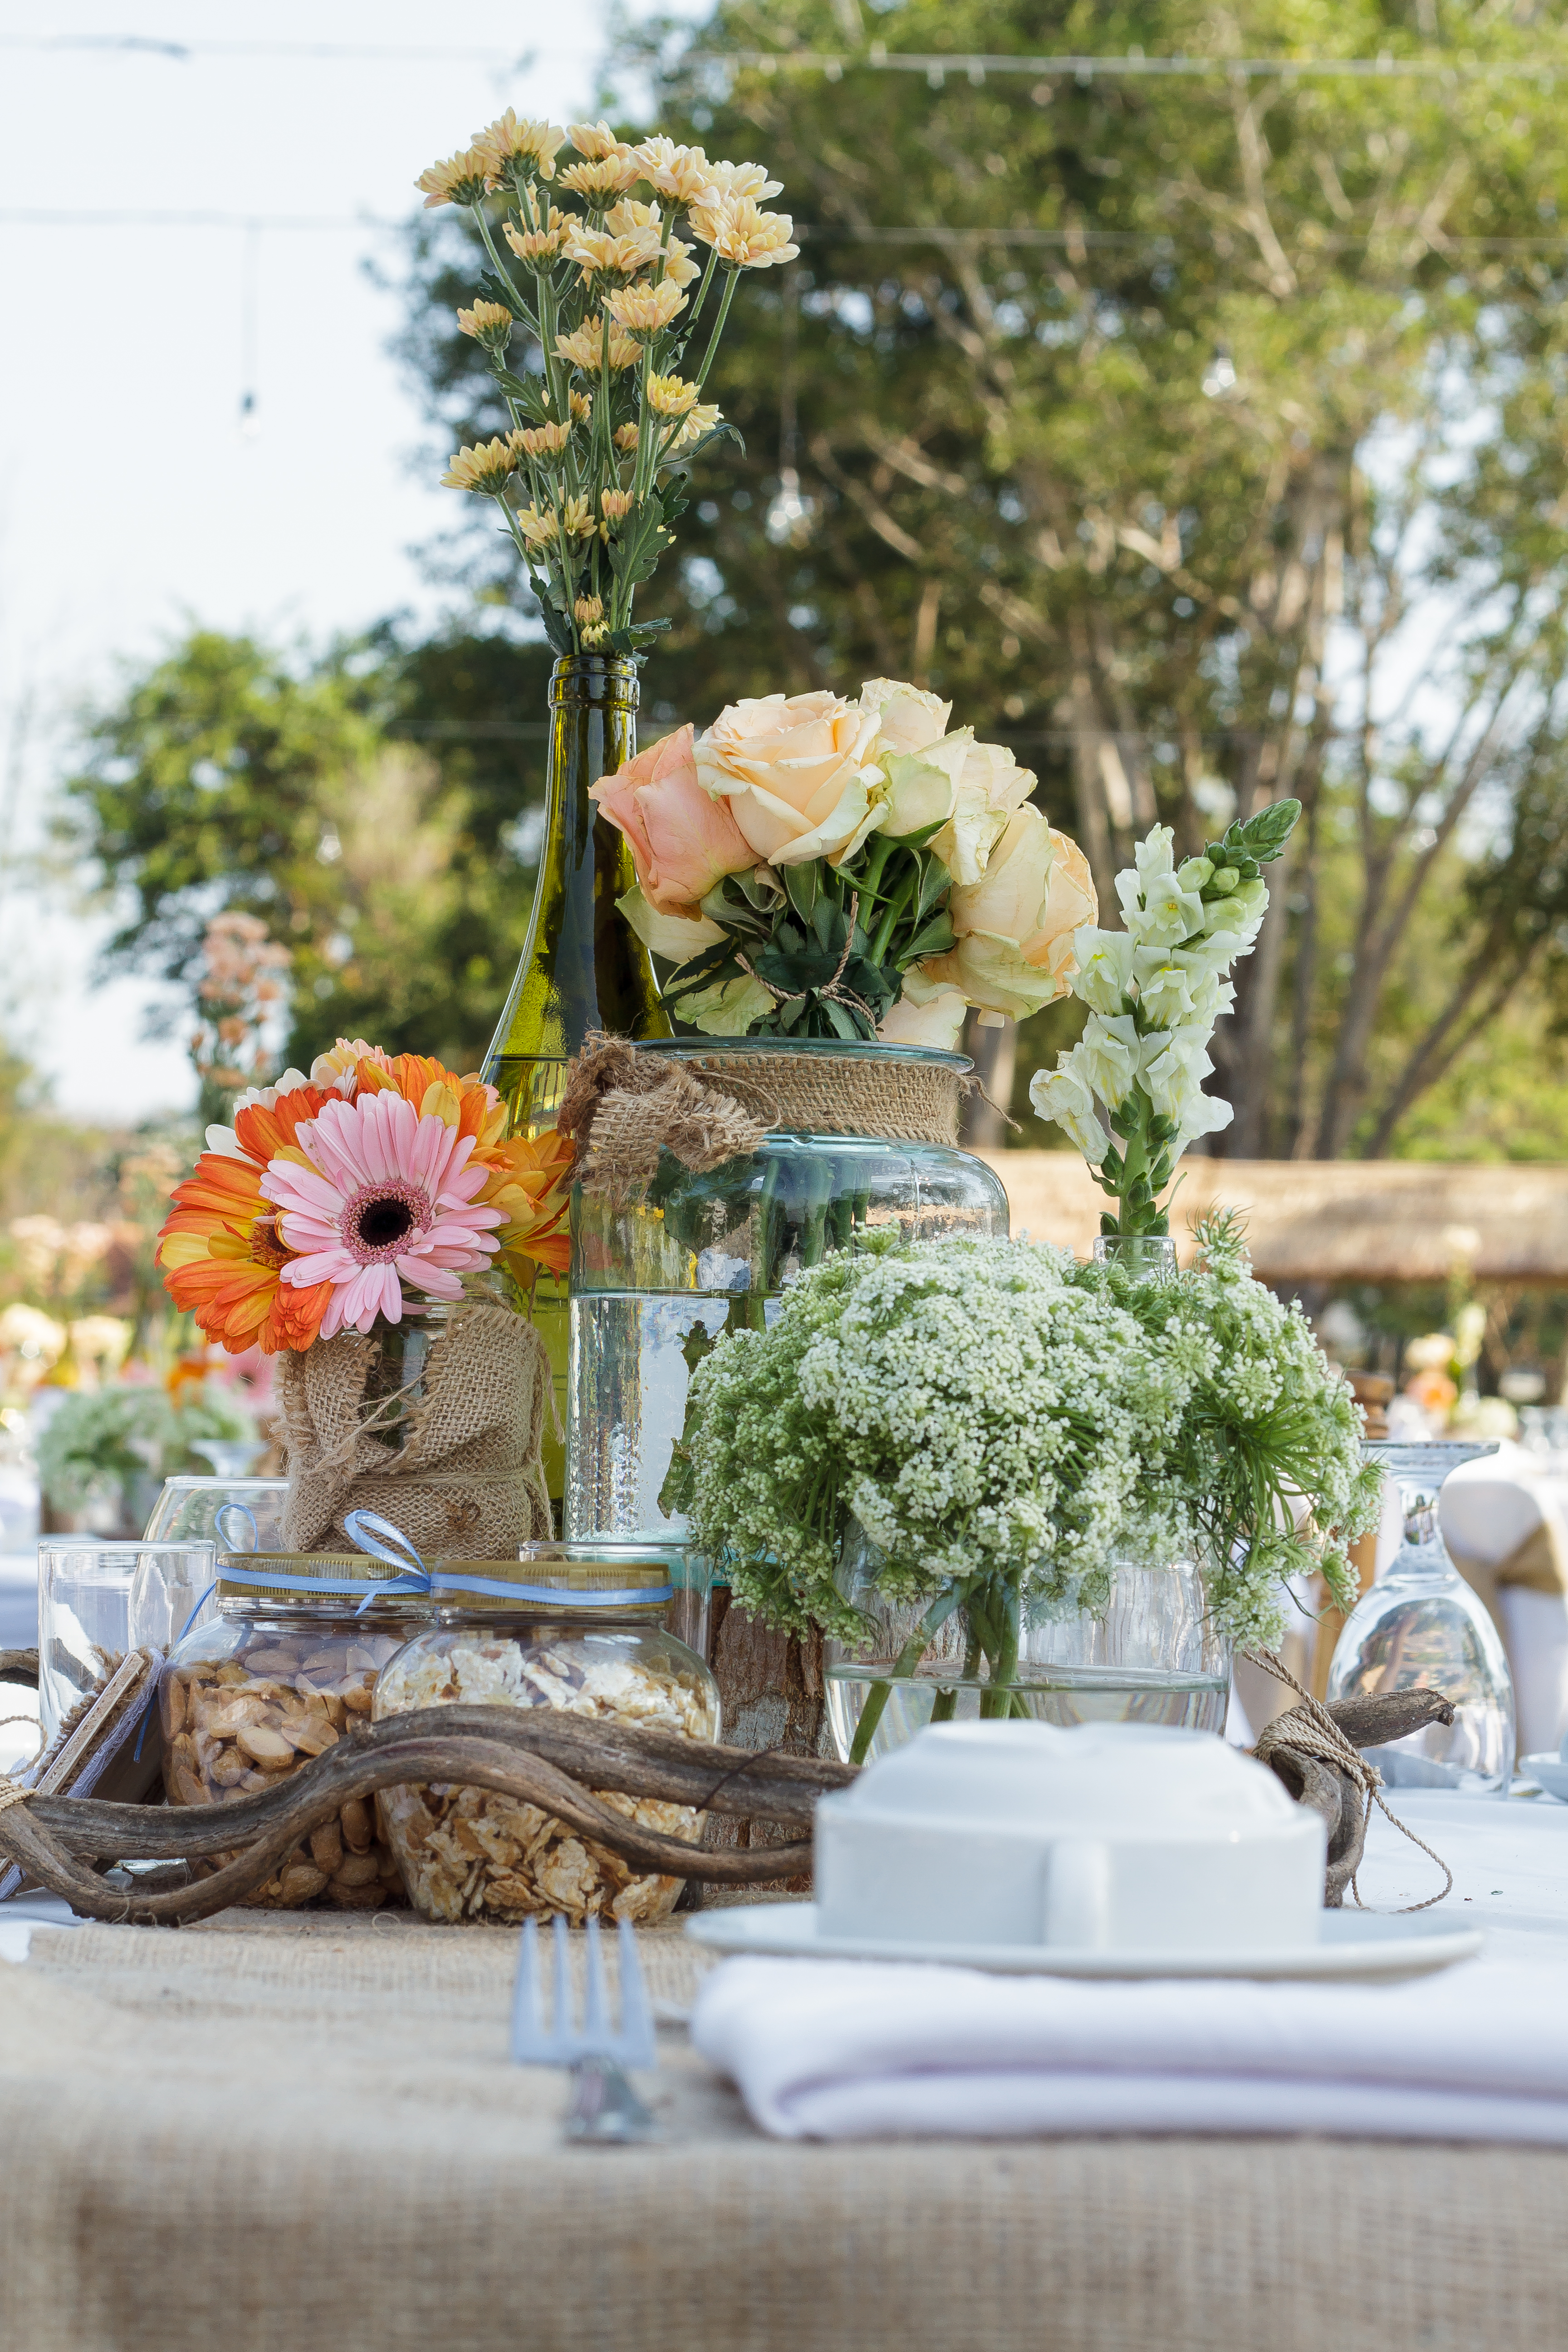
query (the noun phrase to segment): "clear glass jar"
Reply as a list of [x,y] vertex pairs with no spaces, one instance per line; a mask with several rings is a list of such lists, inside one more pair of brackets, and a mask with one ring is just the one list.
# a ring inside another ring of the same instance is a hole
[[[444,1562],[436,1576],[437,1622],[415,1635],[384,1669],[374,1690],[374,1719],[450,1704],[556,1708],[597,1719],[663,1730],[709,1743],[720,1737],[719,1685],[701,1658],[666,1629],[675,1594],[667,1557],[631,1559],[628,1548],[556,1544],[526,1547],[515,1568],[490,1561]],[[651,1924],[673,1910],[684,1881],[648,1874],[519,1800],[477,1788],[435,1784],[390,1788],[376,1798],[383,1829],[416,1909],[429,1921],[513,1921],[560,1912],[576,1927],[592,1916]],[[693,1807],[601,1790],[601,1802],[650,1829],[695,1843],[704,1818]]]
[[1447,1441],[1424,1444],[1367,1443],[1367,1457],[1381,1462],[1400,1488],[1403,1547],[1347,1619],[1333,1654],[1326,1695],[1331,1701],[1421,1688],[1438,1689],[1455,1705],[1452,1725],[1431,1724],[1395,1742],[1363,1751],[1391,1788],[1438,1788],[1479,1796],[1508,1796],[1515,1761],[1515,1703],[1511,1676],[1500,1636],[1485,1606],[1455,1569],[1441,1538],[1438,1503],[1443,1481],[1461,1463],[1496,1453],[1494,1444]]
[[[371,1716],[376,1676],[426,1612],[419,1599],[382,1597],[356,1614],[356,1598],[392,1580],[395,1571],[360,1554],[248,1554],[226,1556],[218,1564],[217,1615],[187,1633],[170,1654],[160,1684],[165,1795],[171,1804],[219,1804],[268,1790]],[[317,1901],[345,1909],[370,1909],[405,1899],[397,1866],[366,1801],[351,1799],[334,1821],[311,1832],[245,1902],[259,1907],[296,1908]],[[205,1875],[233,1855],[226,1853],[191,1864],[196,1875]]]
[[[828,1640],[824,1648],[828,1722],[840,1758],[859,1763],[899,1748],[932,1720],[1030,1719],[1071,1727],[1092,1722],[1134,1722],[1223,1733],[1228,1702],[1231,1654],[1208,1610],[1202,1563],[1184,1559],[1153,1565],[1116,1560],[1110,1568],[1110,1595],[1103,1609],[1064,1614],[1024,1577],[1013,1580],[1016,1599],[1003,1591],[1004,1578],[975,1579],[973,1598],[949,1586],[952,1605],[890,1601],[877,1583],[883,1556],[853,1527],[836,1579],[840,1591],[868,1620],[868,1638],[860,1644]],[[979,1612],[998,1620],[1016,1612],[1016,1655],[1003,1675],[995,1675],[980,1636]]]
[[[573,1200],[566,1534],[575,1539],[680,1540],[687,1521],[660,1499],[684,1425],[689,1374],[724,1328],[765,1328],[787,1281],[866,1234],[895,1231],[908,1241],[1007,1234],[1005,1190],[986,1163],[955,1147],[778,1127],[757,1150],[699,1175],[665,1150],[646,1196],[626,1207],[575,1191]],[[967,1072],[966,1057],[921,1048],[761,1039],[682,1040],[662,1041],[647,1049],[668,1058],[721,1064],[716,1079],[766,1113],[766,1064],[784,1055],[872,1062],[888,1070]]]
[[1134,1282],[1167,1283],[1174,1280],[1179,1273],[1175,1241],[1167,1234],[1101,1234],[1093,1243],[1092,1262],[1120,1270]]

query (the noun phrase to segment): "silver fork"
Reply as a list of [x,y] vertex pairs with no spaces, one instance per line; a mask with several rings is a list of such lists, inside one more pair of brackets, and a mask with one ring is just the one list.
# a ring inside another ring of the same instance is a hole
[[598,1920],[586,1920],[586,2001],[581,2027],[574,2025],[566,1920],[558,1914],[553,1920],[553,1992],[551,2028],[545,2031],[541,2011],[541,1968],[537,1924],[531,1917],[524,1923],[513,1994],[510,2053],[514,2063],[573,2067],[572,2100],[563,2126],[565,2138],[616,2144],[645,2142],[658,2137],[657,2121],[628,2082],[625,2068],[653,2069],[658,2062],[653,2022],[631,1922],[618,1923],[620,2020],[618,2032],[612,2027]]

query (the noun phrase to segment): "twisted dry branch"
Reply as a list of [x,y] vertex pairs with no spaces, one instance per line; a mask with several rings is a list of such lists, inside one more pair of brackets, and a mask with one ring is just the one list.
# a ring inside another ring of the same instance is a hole
[[[755,1816],[809,1826],[816,1797],[854,1779],[853,1768],[814,1759],[699,1745],[674,1735],[588,1721],[544,1709],[527,1716],[479,1706],[414,1711],[358,1730],[266,1792],[210,1807],[149,1807],[62,1797],[30,1797],[0,1811],[0,1852],[82,1916],[118,1923],[177,1925],[203,1919],[241,1900],[273,1874],[285,1854],[350,1801],[403,1782],[481,1787],[531,1804],[648,1872],[732,1885],[758,1883],[810,1869],[810,1840],[755,1850],[710,1850],[648,1830],[600,1801],[593,1790],[660,1799],[740,1818]],[[243,1849],[211,1875],[184,1888],[159,1892],[116,1889],[87,1865],[87,1860],[194,1858]]]

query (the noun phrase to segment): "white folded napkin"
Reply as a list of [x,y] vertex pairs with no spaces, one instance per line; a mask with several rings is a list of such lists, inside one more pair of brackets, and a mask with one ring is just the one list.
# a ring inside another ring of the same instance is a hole
[[757,2126],[776,2137],[839,2139],[924,2136],[990,2137],[1083,2134],[1223,2133],[1514,2141],[1568,2146],[1568,2018],[1560,1968],[1476,1959],[1427,1978],[1390,1984],[1163,1979],[1121,1983],[994,1975],[962,1969],[745,1957],[726,1961],[701,1986],[690,2027],[696,2049],[736,2083]]

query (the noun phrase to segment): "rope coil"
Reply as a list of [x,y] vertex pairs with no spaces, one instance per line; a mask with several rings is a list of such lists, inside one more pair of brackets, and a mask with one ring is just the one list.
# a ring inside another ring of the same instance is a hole
[[[1398,1916],[1421,1911],[1444,1900],[1454,1887],[1453,1874],[1445,1861],[1391,1811],[1381,1793],[1384,1785],[1381,1772],[1367,1761],[1321,1703],[1306,1689],[1273,1653],[1258,1649],[1241,1653],[1249,1662],[1259,1666],[1298,1694],[1300,1704],[1265,1726],[1250,1753],[1267,1765],[1276,1750],[1283,1748],[1316,1757],[1350,1778],[1363,1792],[1363,1837],[1373,1802],[1403,1836],[1428,1855],[1445,1874],[1445,1888],[1421,1902],[1400,1906]],[[1368,1908],[1360,1895],[1356,1871],[1349,1881],[1358,1908]]]

